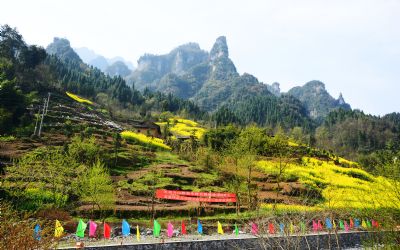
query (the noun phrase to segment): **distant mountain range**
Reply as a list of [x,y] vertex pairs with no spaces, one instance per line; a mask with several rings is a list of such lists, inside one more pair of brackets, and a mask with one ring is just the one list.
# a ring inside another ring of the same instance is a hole
[[[215,110],[225,104],[236,101],[240,98],[249,96],[268,95],[272,94],[278,97],[282,94],[280,90],[279,83],[274,83],[270,85],[260,82],[253,75],[246,73],[239,75],[234,64],[229,57],[229,52],[225,36],[217,38],[210,52],[202,50],[197,43],[191,43],[179,46],[166,55],[155,55],[147,54],[139,58],[138,62],[138,66],[131,76],[126,77],[128,84],[134,83],[136,88],[141,89],[148,88],[155,90],[174,94],[180,97],[192,99],[201,107],[207,110]],[[297,98],[304,104],[312,118],[316,118],[325,116],[331,111],[339,108],[350,109],[350,105],[345,102],[342,96],[337,99],[334,98],[327,92],[323,83],[319,81],[311,81],[303,86],[293,88],[287,93]]]
[[[346,103],[341,94],[337,100],[326,91],[324,83],[314,80],[307,83],[303,86],[295,87],[285,93],[281,93],[279,83],[266,84],[261,82],[253,75],[246,73],[240,75],[237,71],[235,65],[229,57],[229,51],[226,38],[222,36],[217,38],[210,52],[201,49],[197,43],[190,43],[179,46],[167,54],[163,55],[146,54],[140,57],[136,69],[129,68],[127,62],[121,58],[108,59],[87,48],[72,49],[67,39],[56,38],[47,48],[47,53],[56,54],[60,57],[72,60],[80,60],[101,70],[111,76],[123,76],[129,85],[135,85],[136,89],[143,90],[147,88],[151,90],[174,94],[179,97],[192,100],[204,110],[215,111],[224,107],[229,107],[233,112],[245,109],[251,109],[262,116],[262,105],[258,102],[267,103],[273,102],[274,108],[285,106],[286,108],[301,105],[293,110],[299,111],[305,108],[308,116],[314,119],[324,118],[329,112],[339,109],[351,110],[350,105]],[[288,94],[301,102],[293,106],[293,100],[286,97]],[[255,120],[251,118],[248,122]]]
[[98,54],[91,49],[84,47],[79,48],[75,48],[73,49],[86,64],[93,66],[99,69],[105,73],[111,76],[115,76],[119,75],[120,76],[125,77],[131,74],[134,69],[134,66],[132,62],[128,61],[121,57],[107,58],[103,56]]

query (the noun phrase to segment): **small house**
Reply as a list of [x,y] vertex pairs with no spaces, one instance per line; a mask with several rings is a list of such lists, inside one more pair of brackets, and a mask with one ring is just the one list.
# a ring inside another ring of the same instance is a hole
[[154,122],[144,121],[134,121],[130,123],[130,127],[131,126],[133,131],[137,133],[141,133],[146,135],[155,137],[160,138],[162,134],[161,135],[161,130],[159,125],[155,124]]

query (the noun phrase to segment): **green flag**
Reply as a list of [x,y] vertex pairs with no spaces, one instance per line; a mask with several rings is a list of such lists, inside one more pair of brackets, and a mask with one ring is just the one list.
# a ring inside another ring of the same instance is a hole
[[372,226],[371,221],[367,219],[366,222],[368,228],[371,228]]
[[88,224],[84,223],[82,219],[80,219],[77,227],[76,234],[78,237],[83,238],[84,238],[84,233],[86,229],[87,225]]
[[240,233],[239,232],[236,222],[235,224],[235,234],[236,236]]
[[306,232],[306,226],[304,222],[300,222],[300,228],[302,233],[305,234]]
[[345,229],[344,224],[342,220],[340,220],[339,223],[339,227],[342,231],[343,230]]
[[161,225],[156,221],[158,220],[154,220],[153,236],[155,237],[159,237],[161,229]]

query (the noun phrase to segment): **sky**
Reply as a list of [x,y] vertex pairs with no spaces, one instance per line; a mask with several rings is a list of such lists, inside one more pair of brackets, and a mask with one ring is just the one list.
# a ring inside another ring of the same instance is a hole
[[382,115],[392,112],[400,112],[400,6],[400,0],[259,0],[117,0],[107,1],[101,0],[1,0],[0,25],[9,24],[20,32],[27,43],[40,45],[45,47],[56,37],[63,37],[69,39],[73,48],[87,47],[108,58],[120,56],[135,63],[143,53],[164,54],[181,44],[197,41],[202,49],[209,51],[218,36],[225,35],[227,39],[230,56],[241,74],[245,72],[252,74],[265,83],[279,82],[283,91],[287,91],[292,87],[302,85],[311,80],[319,80],[325,83],[327,89],[336,99],[341,92],[346,100],[354,108],[360,109],[369,114]]

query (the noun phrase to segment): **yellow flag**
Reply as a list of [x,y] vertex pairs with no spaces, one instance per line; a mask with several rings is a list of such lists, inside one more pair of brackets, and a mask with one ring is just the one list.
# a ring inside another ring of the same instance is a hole
[[366,229],[367,228],[367,224],[366,224],[365,220],[362,220],[362,225],[361,223],[362,228]]
[[218,221],[218,233],[220,234],[224,234],[221,223]]
[[294,232],[294,228],[293,223],[290,223],[290,229],[289,227],[290,233],[291,234],[295,233]]
[[55,227],[55,237],[61,237],[63,235],[64,229],[61,224],[58,220],[56,220]]
[[336,229],[336,224],[334,219],[333,222],[333,228]]
[[140,234],[138,224],[136,228],[137,230],[137,236],[136,234],[137,238],[137,241],[140,241]]

